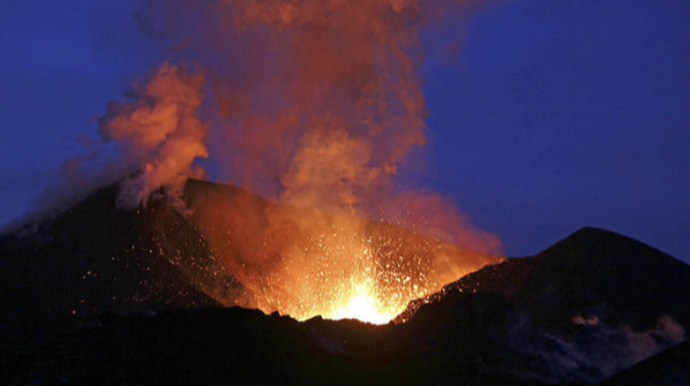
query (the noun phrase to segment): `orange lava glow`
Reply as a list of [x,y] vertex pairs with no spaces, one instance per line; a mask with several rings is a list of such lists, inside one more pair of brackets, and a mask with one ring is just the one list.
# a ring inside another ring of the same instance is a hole
[[334,320],[347,319],[354,319],[373,324],[383,324],[387,323],[393,319],[404,310],[404,305],[400,304],[391,304],[381,299],[377,294],[377,290],[373,284],[371,279],[365,279],[365,282],[353,283],[350,294],[343,297],[342,302],[342,306],[338,308],[331,314],[324,315],[325,318]]
[[217,290],[223,285],[210,283],[204,290],[222,303],[260,309],[267,313],[277,312],[302,320],[318,316],[328,319],[355,319],[375,324],[385,324],[402,312],[411,300],[423,297],[438,290],[445,284],[490,263],[498,262],[500,258],[488,254],[469,251],[431,237],[421,235],[403,227],[369,220],[342,212],[332,213],[299,209],[271,203],[245,192],[228,197],[224,194],[209,194],[195,202],[192,208],[195,221],[214,250],[220,264],[248,290],[240,295]]
[[[363,242],[355,242],[349,245],[336,244],[350,237],[339,238],[337,236],[328,240],[331,245],[320,244],[327,248],[324,255],[334,264],[329,265],[330,272],[319,271],[319,276],[325,278],[324,285],[313,286],[307,283],[301,285],[304,290],[300,294],[296,305],[285,304],[285,311],[292,316],[303,320],[319,315],[327,319],[337,320],[344,319],[354,319],[373,324],[384,324],[389,322],[404,310],[410,300],[426,295],[427,291],[426,287],[432,284],[418,267],[406,271],[401,256],[398,260],[392,259],[383,265],[375,254],[380,247],[374,246],[371,238]],[[415,285],[410,275],[416,275]],[[333,272],[345,274],[333,274]],[[291,311],[293,307],[298,308]],[[324,266],[323,261],[320,266]]]

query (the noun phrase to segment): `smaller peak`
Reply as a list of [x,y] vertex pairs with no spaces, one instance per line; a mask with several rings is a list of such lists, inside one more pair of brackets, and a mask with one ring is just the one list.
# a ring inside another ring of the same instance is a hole
[[603,259],[616,260],[621,264],[632,265],[640,263],[640,267],[648,265],[652,261],[658,263],[665,261],[672,265],[685,264],[665,253],[638,240],[611,231],[590,226],[586,226],[576,231],[570,235],[534,256],[535,258],[551,260],[556,259],[560,261],[585,258],[590,259]]
[[640,243],[640,242],[631,238],[609,230],[590,226],[585,226],[572,233],[560,242],[576,242],[580,243],[605,242],[617,241],[622,242],[631,242]]
[[583,226],[583,227],[579,229],[574,233],[583,232],[608,232],[607,230],[600,228],[592,226]]
[[609,230],[592,226],[584,226],[573,233],[572,236],[576,235],[595,234],[600,234],[613,235],[622,236],[618,234]]

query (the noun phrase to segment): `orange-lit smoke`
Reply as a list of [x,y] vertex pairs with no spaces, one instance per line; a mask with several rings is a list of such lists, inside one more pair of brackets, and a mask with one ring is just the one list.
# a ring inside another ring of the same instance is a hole
[[[206,198],[205,205],[193,205],[193,217],[230,272],[253,292],[246,300],[223,299],[227,303],[239,302],[304,318],[319,314],[334,318],[354,316],[379,323],[393,318],[410,300],[438,289],[443,284],[498,258],[459,249],[441,241],[456,243],[479,251],[500,252],[500,243],[495,236],[474,229],[450,202],[434,195],[400,191],[395,183],[412,149],[425,144],[425,100],[422,90],[420,29],[453,1],[381,0],[226,0],[197,2],[177,0],[149,0],[138,18],[151,35],[174,46],[175,61],[203,70],[207,82],[172,65],[161,66],[146,84],[135,88],[136,98],[130,103],[113,103],[100,123],[102,132],[109,138],[124,142],[130,153],[145,160],[142,174],[125,185],[125,203],[142,203],[158,185],[177,187],[196,157],[205,157],[205,128],[198,117],[202,88],[214,101],[203,108],[204,120],[211,124],[209,151],[227,181],[274,200],[277,204],[258,201],[243,196]],[[401,227],[367,221],[381,220]],[[431,236],[424,238],[407,230]]]
[[171,197],[180,197],[185,183],[188,177],[200,175],[201,171],[191,165],[197,157],[208,157],[205,142],[207,127],[199,121],[198,110],[202,100],[200,89],[204,82],[203,76],[189,74],[175,66],[164,64],[156,69],[148,78],[145,83],[134,83],[130,91],[130,100],[110,103],[106,113],[98,122],[101,135],[106,141],[117,141],[123,145],[126,158],[136,160],[141,167],[139,174],[128,179],[122,183],[118,199],[118,205],[125,208],[133,208],[140,204],[144,204],[154,190],[164,187],[171,191]]
[[416,1],[384,0],[362,1],[285,0],[196,2],[151,0],[142,18],[153,35],[168,37],[178,48],[177,55],[188,62],[203,67],[208,76],[218,114],[214,124],[212,155],[223,165],[229,180],[265,195],[308,206],[362,207],[375,201],[412,148],[425,144],[425,107],[420,70],[421,48],[419,33],[424,13]]

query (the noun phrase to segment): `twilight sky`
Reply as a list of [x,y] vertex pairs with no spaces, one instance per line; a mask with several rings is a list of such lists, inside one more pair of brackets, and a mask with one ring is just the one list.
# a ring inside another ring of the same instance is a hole
[[[477,11],[466,26],[423,36],[431,50],[463,34],[462,50],[451,60],[430,60],[425,63],[429,145],[423,183],[452,197],[479,227],[499,234],[509,256],[531,255],[584,225],[598,226],[631,236],[690,263],[690,23],[690,2],[683,0],[512,0]],[[106,102],[120,98],[129,81],[165,59],[163,48],[143,35],[131,15],[137,1],[8,1],[0,15],[0,215],[0,225],[18,218],[45,187],[52,183],[63,160],[79,151],[78,137],[95,133],[94,117],[104,114]]]

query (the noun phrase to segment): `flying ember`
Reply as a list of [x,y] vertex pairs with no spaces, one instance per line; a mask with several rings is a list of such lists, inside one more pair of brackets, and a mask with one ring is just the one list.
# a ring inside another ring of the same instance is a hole
[[207,195],[192,203],[192,217],[214,249],[223,268],[241,282],[247,290],[240,295],[213,291],[220,285],[210,285],[204,290],[224,304],[257,308],[269,313],[276,311],[303,320],[319,315],[331,319],[353,318],[377,324],[386,323],[402,312],[410,301],[438,290],[442,285],[484,265],[500,260],[495,256],[469,251],[427,236],[420,235],[403,227],[381,222],[370,221],[344,212],[336,213],[299,209],[269,202],[244,192],[230,196],[220,193]]

